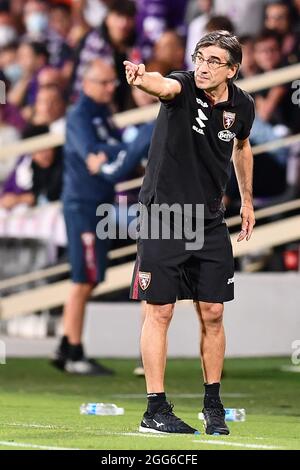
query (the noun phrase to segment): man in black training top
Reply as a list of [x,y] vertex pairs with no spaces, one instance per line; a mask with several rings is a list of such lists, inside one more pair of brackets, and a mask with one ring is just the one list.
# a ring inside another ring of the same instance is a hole
[[[155,222],[152,209],[156,204],[177,205],[191,204],[192,209],[191,218],[194,224],[198,217],[197,206],[204,205],[204,243],[202,249],[186,249],[186,238],[166,240],[161,236],[157,239],[142,237],[138,240],[138,251],[131,291],[131,298],[147,301],[146,316],[142,331],[141,348],[147,387],[148,406],[140,426],[140,432],[189,433],[199,433],[174,415],[172,405],[167,402],[164,390],[164,376],[166,360],[167,332],[177,299],[192,299],[201,323],[201,355],[205,392],[203,409],[206,434],[230,434],[225,421],[225,414],[219,393],[225,346],[225,338],[223,324],[223,303],[234,298],[234,266],[231,243],[224,217],[222,201],[230,170],[230,160],[232,156],[240,190],[242,227],[237,241],[250,240],[255,221],[252,200],[252,186],[253,158],[249,141],[249,135],[254,117],[254,105],[251,97],[233,84],[242,60],[241,46],[237,38],[226,31],[216,31],[206,35],[197,43],[193,57],[195,71],[171,73],[166,79],[158,73],[147,73],[143,64],[124,62],[128,83],[160,98],[161,105],[149,152],[149,160],[140,196],[142,206],[141,233],[146,224]],[[172,233],[176,235],[176,222],[170,224]]]

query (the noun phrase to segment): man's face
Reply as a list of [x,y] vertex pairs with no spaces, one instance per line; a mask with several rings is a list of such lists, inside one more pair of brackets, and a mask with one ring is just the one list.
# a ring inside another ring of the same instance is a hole
[[26,16],[31,14],[33,13],[40,12],[47,13],[48,9],[46,4],[41,3],[34,0],[30,0],[25,3],[23,12]]
[[67,36],[71,28],[72,24],[71,17],[68,13],[63,11],[62,9],[56,8],[51,11],[50,16],[50,25],[52,29],[62,36],[65,37]]
[[38,63],[37,58],[29,44],[21,44],[19,47],[17,54],[18,62],[22,69],[25,73],[34,73],[38,68]]
[[209,13],[212,7],[212,0],[198,0],[198,2],[199,10],[203,13]]
[[155,59],[168,65],[171,69],[173,64],[183,64],[184,60],[184,56],[185,52],[180,40],[176,33],[168,31],[162,34],[160,38],[155,45]]
[[54,149],[45,149],[47,150],[42,150],[33,154],[32,153],[32,158],[35,163],[41,168],[46,169],[50,167],[53,163],[54,161]]
[[252,40],[249,40],[242,45],[243,55],[242,65],[241,69],[255,68],[254,49],[254,45]]
[[41,123],[45,124],[49,124],[60,118],[64,113],[64,104],[59,94],[59,92],[54,89],[41,89],[37,95],[35,106],[35,111],[37,119],[39,119]]
[[270,5],[266,7],[265,25],[266,29],[275,30],[281,34],[286,34],[289,30],[289,13],[288,6],[283,5],[279,5],[273,4],[275,5]]
[[254,50],[254,54],[255,60],[259,68],[264,71],[268,71],[272,70],[277,66],[278,66],[281,60],[281,53],[279,45],[275,38],[270,38],[259,42],[255,44]]
[[96,102],[100,104],[108,104],[112,102],[117,83],[117,79],[116,74],[114,70],[111,66],[106,65],[102,67],[94,67],[88,74],[84,79],[83,86],[84,92]]
[[207,46],[209,47],[202,48],[198,51],[195,64],[195,82],[197,87],[204,90],[210,90],[216,88],[223,83],[225,83],[236,74],[237,66],[232,66],[228,65],[229,56],[227,51],[217,46]]
[[121,44],[128,39],[130,35],[134,29],[135,22],[134,17],[119,14],[119,13],[113,11],[108,14],[106,19],[106,23],[108,30],[109,35],[111,40],[112,40],[113,44],[117,45]]

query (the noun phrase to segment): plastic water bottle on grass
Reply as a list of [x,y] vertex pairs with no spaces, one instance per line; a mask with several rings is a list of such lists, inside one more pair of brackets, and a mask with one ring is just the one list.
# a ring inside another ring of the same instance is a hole
[[[245,409],[241,409],[225,408],[225,421],[238,422],[242,422],[246,420],[246,413]],[[203,413],[198,413],[198,419],[203,420],[204,418]]]
[[225,421],[245,421],[246,419],[246,414],[245,409],[236,409],[226,408],[225,411]]
[[124,413],[124,408],[120,408],[116,405],[111,403],[89,403],[85,404],[80,405],[80,414],[87,415],[98,415],[102,416],[109,415],[123,415]]

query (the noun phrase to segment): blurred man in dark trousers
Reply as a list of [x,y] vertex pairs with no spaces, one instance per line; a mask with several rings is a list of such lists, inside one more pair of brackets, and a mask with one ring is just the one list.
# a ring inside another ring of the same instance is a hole
[[69,257],[72,273],[72,284],[68,299],[64,307],[63,322],[64,334],[52,360],[53,365],[67,372],[82,375],[110,375],[114,372],[96,362],[86,358],[81,341],[86,303],[94,287],[104,279],[107,258],[108,240],[100,240],[96,235],[96,227],[100,219],[96,215],[97,207],[104,202],[114,204],[114,183],[131,171],[147,152],[152,132],[152,125],[145,125],[134,142],[128,146],[120,142],[120,132],[112,125],[110,106],[117,84],[115,69],[108,63],[98,59],[88,66],[85,72],[83,83],[83,92],[78,102],[70,112],[67,118],[67,129],[65,149],[65,160],[63,202],[68,241]]
[[[105,181],[101,175],[91,173],[87,166],[88,156],[92,153],[96,155],[101,151],[105,151],[107,155],[110,149],[122,149],[118,132],[112,125],[110,119],[111,115],[109,107],[116,87],[116,77],[114,69],[106,62],[96,60],[86,70],[83,82],[83,92],[77,104],[70,112],[67,118],[67,129],[65,149],[65,163],[63,196],[64,214],[66,225],[68,241],[69,256],[72,272],[72,285],[69,296],[64,308],[63,320],[64,335],[53,359],[53,364],[67,372],[86,375],[110,375],[112,371],[85,357],[81,341],[85,308],[86,303],[95,285],[103,280],[106,266],[107,242],[102,240],[98,240],[96,236],[96,227],[97,223],[96,210],[97,206],[102,203],[113,203],[114,197],[114,185]],[[102,163],[99,157],[99,170]]]

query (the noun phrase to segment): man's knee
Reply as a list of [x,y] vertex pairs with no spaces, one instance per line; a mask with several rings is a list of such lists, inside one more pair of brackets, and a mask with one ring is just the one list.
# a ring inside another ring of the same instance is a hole
[[223,304],[219,303],[207,303],[201,302],[201,321],[206,325],[213,325],[217,326],[221,324],[222,324],[223,318],[224,307]]
[[174,304],[167,304],[161,305],[151,304],[147,304],[147,313],[151,318],[154,321],[158,323],[168,325],[170,322],[172,318],[174,309]]
[[95,286],[94,284],[88,283],[74,283],[73,288],[77,295],[83,296],[84,297],[88,297],[91,293]]

